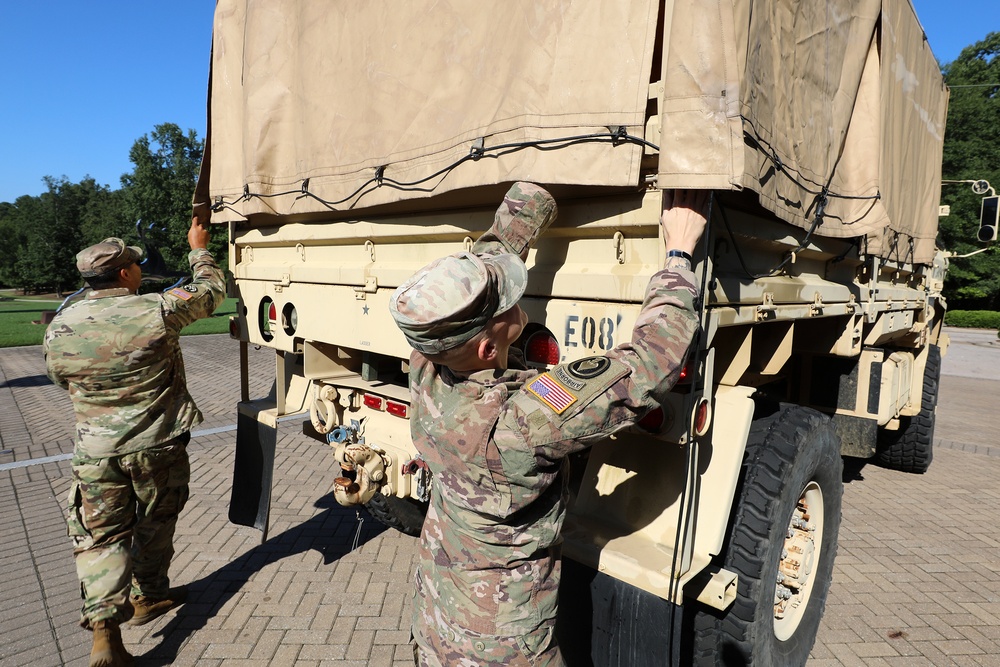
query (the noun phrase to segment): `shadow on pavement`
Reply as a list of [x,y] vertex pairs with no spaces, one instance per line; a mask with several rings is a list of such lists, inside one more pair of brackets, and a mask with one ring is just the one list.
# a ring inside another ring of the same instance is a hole
[[0,388],[15,388],[38,387],[53,384],[51,380],[45,375],[32,375],[13,379],[0,383]]
[[863,469],[871,462],[866,459],[845,456],[843,459],[843,473],[842,480],[844,484],[864,480]]
[[[139,665],[169,665],[174,662],[186,640],[195,632],[200,629],[262,568],[289,556],[315,550],[323,556],[323,564],[328,565],[386,531],[386,527],[365,514],[359,535],[356,510],[339,506],[331,494],[319,499],[314,505],[325,510],[313,518],[282,533],[270,537],[268,541],[254,548],[214,572],[188,584],[188,601],[177,610],[167,625],[151,635],[163,639],[159,645],[148,649],[146,653],[136,656]],[[275,601],[281,598],[281,593],[275,593]]]

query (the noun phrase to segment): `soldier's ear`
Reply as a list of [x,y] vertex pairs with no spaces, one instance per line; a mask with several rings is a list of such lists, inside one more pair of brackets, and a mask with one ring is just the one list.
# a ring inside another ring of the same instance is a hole
[[488,363],[492,363],[497,357],[498,351],[496,344],[492,341],[490,337],[485,337],[477,344],[477,356],[480,361]]

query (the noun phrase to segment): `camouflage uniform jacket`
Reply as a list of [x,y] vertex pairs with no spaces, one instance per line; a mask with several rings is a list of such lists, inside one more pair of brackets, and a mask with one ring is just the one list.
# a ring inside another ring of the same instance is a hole
[[91,291],[85,299],[62,310],[47,328],[44,340],[47,373],[54,383],[69,390],[77,420],[76,455],[91,458],[102,458],[136,452],[175,438],[201,422],[202,416],[188,392],[179,339],[181,328],[212,313],[224,299],[225,283],[223,273],[207,250],[197,248],[187,255],[193,271],[193,281],[182,288],[174,288],[164,293],[130,294],[125,288]]
[[[481,638],[509,638],[529,654],[551,644],[557,602],[560,533],[565,515],[565,457],[632,425],[660,404],[677,379],[697,324],[693,303],[698,291],[690,270],[664,270],[653,276],[631,340],[605,355],[560,365],[544,373],[532,370],[480,371],[462,374],[432,363],[417,351],[411,355],[412,438],[433,474],[431,501],[422,532],[416,578],[414,635],[445,638],[443,643],[459,650],[436,656],[444,664],[455,664],[461,650],[491,645]],[[529,633],[536,645],[523,646]]]

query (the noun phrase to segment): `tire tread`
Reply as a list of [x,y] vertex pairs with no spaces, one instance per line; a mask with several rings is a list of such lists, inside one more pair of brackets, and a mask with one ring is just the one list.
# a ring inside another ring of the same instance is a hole
[[888,431],[880,430],[876,458],[877,463],[886,468],[914,474],[921,474],[927,471],[933,458],[933,441],[941,364],[940,348],[936,345],[930,345],[927,362],[923,379],[921,409],[919,413],[912,417],[902,417],[898,431]]
[[[778,412],[754,421],[748,439],[744,461],[745,473],[738,489],[728,545],[724,546],[725,567],[739,572],[738,594],[735,601],[727,612],[708,610],[697,612],[693,627],[693,664],[702,667],[713,667],[732,664],[752,665],[773,664],[757,650],[759,638],[754,636],[757,611],[754,601],[760,599],[761,589],[771,583],[764,579],[744,576],[749,572],[764,572],[773,515],[780,500],[783,476],[794,463],[799,443],[808,432],[818,429],[831,429],[828,420],[818,412],[794,406],[783,406]],[[815,590],[809,604],[824,605],[829,583],[827,579],[823,588]],[[839,523],[839,498],[829,498],[831,510],[836,510],[835,520]],[[835,557],[836,540],[822,547],[831,550],[829,557]],[[720,636],[725,638],[728,653],[720,652]]]

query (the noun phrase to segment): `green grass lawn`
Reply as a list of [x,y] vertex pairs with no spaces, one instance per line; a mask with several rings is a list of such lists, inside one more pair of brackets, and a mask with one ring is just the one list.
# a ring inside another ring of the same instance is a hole
[[[40,323],[43,311],[57,309],[62,300],[42,299],[29,297],[23,300],[18,296],[12,296],[11,292],[3,292],[0,296],[0,347],[11,347],[41,344],[46,327]],[[235,314],[237,301],[235,298],[227,298],[211,317],[197,321],[182,330],[182,335],[229,333],[229,316]]]

